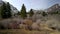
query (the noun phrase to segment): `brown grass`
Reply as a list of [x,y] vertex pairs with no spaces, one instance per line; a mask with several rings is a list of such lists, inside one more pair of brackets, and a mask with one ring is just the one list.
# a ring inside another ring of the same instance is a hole
[[48,31],[37,31],[33,30],[31,31],[23,29],[8,29],[10,30],[6,29],[8,30],[0,30],[0,34],[60,34],[60,32],[56,31],[50,31],[52,32]]
[[26,25],[32,25],[33,21],[29,19],[25,19],[24,21]]

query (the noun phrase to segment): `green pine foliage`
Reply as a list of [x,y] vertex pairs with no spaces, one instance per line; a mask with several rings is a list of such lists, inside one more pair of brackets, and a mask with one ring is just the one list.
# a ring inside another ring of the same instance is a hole
[[3,5],[1,7],[1,17],[3,18],[7,18],[11,17],[11,13],[10,4],[8,2],[7,4],[3,2]]
[[25,19],[27,16],[26,11],[26,9],[23,3],[21,10],[21,14],[20,12],[22,18]]
[[7,15],[6,14],[7,8],[6,10],[6,5],[3,1],[3,4],[1,10],[1,14],[2,18],[6,18]]
[[34,13],[32,8],[29,13],[29,16],[32,17]]
[[7,13],[8,18],[12,16],[11,13],[11,8],[9,2],[7,4],[7,9],[8,15]]
[[42,16],[46,16],[47,14],[48,13],[44,12],[43,11]]
[[1,11],[2,5],[0,8],[0,19],[1,17]]

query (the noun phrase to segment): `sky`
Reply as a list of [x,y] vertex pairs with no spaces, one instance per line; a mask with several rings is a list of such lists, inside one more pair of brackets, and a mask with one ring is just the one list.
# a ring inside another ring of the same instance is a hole
[[8,2],[18,9],[19,10],[21,10],[22,4],[24,4],[28,12],[31,8],[37,10],[41,10],[46,9],[51,6],[58,3],[59,4],[60,4],[60,0],[4,0],[2,1],[7,1]]

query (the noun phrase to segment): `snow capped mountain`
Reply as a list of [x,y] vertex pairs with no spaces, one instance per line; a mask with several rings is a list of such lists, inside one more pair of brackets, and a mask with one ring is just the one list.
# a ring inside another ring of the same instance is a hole
[[16,8],[12,5],[10,5],[12,12],[13,10],[16,14],[18,12],[17,8]]
[[12,14],[13,17],[15,13],[16,15],[18,12],[17,8],[16,8],[12,5],[10,5]]

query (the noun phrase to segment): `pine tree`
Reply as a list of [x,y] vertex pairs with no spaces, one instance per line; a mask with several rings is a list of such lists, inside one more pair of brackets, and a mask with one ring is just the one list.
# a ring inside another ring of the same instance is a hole
[[2,5],[0,8],[0,19],[1,17],[1,11]]
[[46,16],[47,14],[48,13],[44,12],[43,11],[42,16]]
[[1,10],[1,14],[2,18],[7,18],[11,17],[11,11],[10,4],[8,2],[7,4],[3,2],[3,4]]
[[26,9],[23,3],[21,10],[21,17],[25,19],[27,16],[26,11]]
[[9,2],[7,2],[7,8],[6,6],[7,10],[7,18],[10,18],[12,16],[11,13],[11,8]]
[[6,14],[7,8],[6,10],[6,5],[3,1],[3,4],[1,10],[1,14],[2,18],[6,18],[7,15]]
[[32,8],[29,13],[29,16],[32,17],[34,13]]

